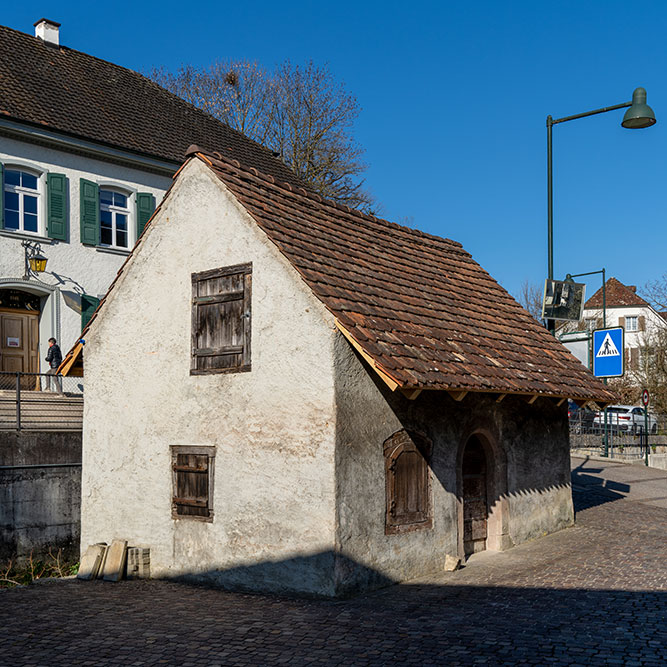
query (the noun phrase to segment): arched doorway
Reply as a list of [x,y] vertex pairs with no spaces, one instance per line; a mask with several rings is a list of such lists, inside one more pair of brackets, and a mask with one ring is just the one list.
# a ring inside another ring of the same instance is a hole
[[463,452],[461,467],[463,518],[463,548],[465,556],[487,549],[488,527],[488,467],[486,454],[483,445],[478,437],[474,435],[467,442]]
[[39,334],[40,300],[39,296],[16,289],[0,289],[0,371],[13,372],[35,373],[39,371]]

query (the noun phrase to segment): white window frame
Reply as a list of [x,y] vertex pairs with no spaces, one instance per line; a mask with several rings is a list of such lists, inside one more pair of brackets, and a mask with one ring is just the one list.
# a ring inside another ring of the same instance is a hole
[[[47,172],[34,166],[18,163],[4,163],[3,168],[3,181],[1,205],[5,214],[5,224],[2,231],[15,234],[39,237],[46,237],[46,215],[45,178]],[[19,229],[7,228],[5,201],[5,192],[12,192],[19,195]],[[37,231],[29,231],[24,228],[24,199],[26,195],[37,197]],[[24,186],[9,185],[6,181],[7,171],[25,172],[37,178],[37,188],[33,190]]]
[[[98,183],[99,190],[100,222],[100,248],[110,248],[127,252],[131,251],[134,245],[134,239],[136,239],[136,226],[135,213],[136,205],[133,206],[135,191],[120,186],[103,183]],[[116,215],[120,213],[127,216],[127,227],[126,231],[127,239],[127,246],[121,246],[116,243],[117,238]],[[101,217],[102,211],[109,211],[112,216],[112,244],[102,242],[102,221]],[[127,207],[123,208],[115,205],[102,204],[102,191],[106,191],[123,195],[127,198]]]
[[[625,332],[635,332],[639,331],[639,316],[626,316],[625,321]],[[631,321],[633,324],[633,326],[630,325]]]

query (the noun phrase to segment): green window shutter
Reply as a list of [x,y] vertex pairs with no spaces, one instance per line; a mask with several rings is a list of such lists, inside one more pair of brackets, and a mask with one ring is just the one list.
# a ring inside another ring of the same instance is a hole
[[50,238],[62,241],[67,241],[67,180],[64,174],[49,173],[46,180],[47,186],[47,234]]
[[96,183],[84,179],[80,179],[80,239],[83,244],[88,245],[98,245],[100,237],[100,219],[99,188]]
[[137,240],[144,229],[146,224],[155,210],[155,199],[151,193],[137,193],[136,198],[137,220]]
[[0,229],[4,229],[4,171],[2,163],[0,163]]
[[93,314],[97,308],[100,302],[100,299],[86,294],[81,294],[81,329],[83,330],[90,320]]

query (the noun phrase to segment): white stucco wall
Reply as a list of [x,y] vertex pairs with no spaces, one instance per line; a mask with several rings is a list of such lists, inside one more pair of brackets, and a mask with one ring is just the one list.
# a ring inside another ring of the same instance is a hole
[[[256,580],[258,588],[280,587],[331,593],[331,567],[320,567],[331,556],[335,540],[334,448],[335,444],[334,379],[332,347],[335,334],[332,318],[290,265],[209,169],[196,159],[186,167],[90,331],[85,351],[86,375],[82,494],[82,549],[95,542],[123,538],[133,545],[150,547],[152,574],[162,576],[196,573],[226,584],[238,575],[248,587]],[[191,273],[247,262],[252,262],[252,372],[191,376]],[[215,445],[214,519],[211,523],[171,518],[171,445]]]
[[[80,300],[78,295],[82,292],[94,296],[104,295],[128,253],[107,251],[82,245],[80,241],[80,179],[84,178],[101,184],[114,185],[129,192],[149,192],[153,194],[157,205],[171,183],[171,178],[9,138],[0,136],[0,161],[6,168],[21,166],[42,172],[41,225],[40,234],[17,233],[0,230],[0,288],[26,289],[43,297],[43,307],[49,311],[40,323],[40,355],[43,373],[47,370],[44,359],[48,345],[46,340],[52,336],[58,338],[64,354],[76,341],[81,330]],[[45,179],[48,172],[63,174],[67,177],[69,198],[69,242],[55,241],[46,236],[46,199]],[[46,287],[36,280],[24,281],[24,251],[20,244],[23,239],[40,242],[43,254],[48,258],[47,272],[39,277]],[[132,200],[130,208],[135,208]]]

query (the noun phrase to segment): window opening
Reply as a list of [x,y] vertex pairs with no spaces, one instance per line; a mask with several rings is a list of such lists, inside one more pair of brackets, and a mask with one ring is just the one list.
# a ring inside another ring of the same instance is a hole
[[128,196],[112,190],[100,189],[100,244],[108,246],[126,249],[129,247],[129,231],[130,211],[128,205]]
[[432,520],[430,490],[430,474],[429,465],[431,453],[431,443],[423,436],[403,430],[391,436],[384,444],[386,487],[386,511],[385,534],[394,534],[432,527]]
[[39,209],[40,197],[38,176],[29,172],[20,170],[4,169],[4,229],[37,234],[39,230]]

